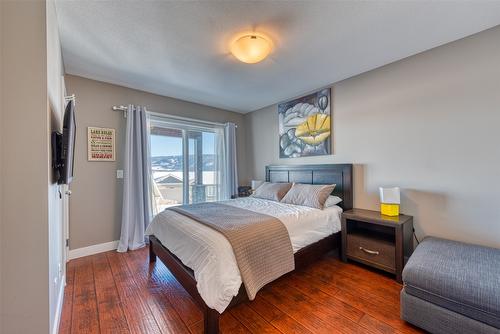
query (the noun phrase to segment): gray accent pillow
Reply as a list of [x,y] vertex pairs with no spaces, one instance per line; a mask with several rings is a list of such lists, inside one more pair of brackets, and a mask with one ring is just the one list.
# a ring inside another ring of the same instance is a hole
[[306,206],[319,209],[323,209],[326,201],[332,192],[336,185],[335,184],[329,185],[320,185],[302,184],[298,184],[294,183],[292,187],[281,201],[283,203]]
[[276,201],[281,201],[282,199],[290,189],[293,185],[290,183],[275,183],[265,182],[257,188],[252,195],[252,197]]

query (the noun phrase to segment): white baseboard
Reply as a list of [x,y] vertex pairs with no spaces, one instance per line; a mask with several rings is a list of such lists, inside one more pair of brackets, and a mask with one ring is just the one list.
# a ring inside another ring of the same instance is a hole
[[105,243],[93,245],[86,247],[70,250],[69,251],[69,260],[78,258],[95,254],[99,253],[113,250],[117,249],[119,241],[117,240]]
[[54,334],[58,334],[59,330],[61,316],[64,298],[65,282],[65,276],[64,274],[61,278],[61,282],[59,291],[58,296],[56,308],[54,318],[53,327],[51,333]]

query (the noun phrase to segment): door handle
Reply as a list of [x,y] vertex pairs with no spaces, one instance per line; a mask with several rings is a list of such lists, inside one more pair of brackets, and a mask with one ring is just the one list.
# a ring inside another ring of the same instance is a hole
[[71,196],[72,193],[71,190],[66,190],[65,193],[66,195]]

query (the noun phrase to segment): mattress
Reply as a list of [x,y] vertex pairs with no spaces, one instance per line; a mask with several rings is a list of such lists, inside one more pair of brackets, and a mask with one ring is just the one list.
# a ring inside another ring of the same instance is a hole
[[[188,267],[192,269],[197,283],[198,292],[208,306],[221,313],[226,309],[233,297],[238,294],[242,281],[231,245],[223,235],[209,227],[171,210],[166,210],[156,216],[146,230],[146,235],[153,235]],[[269,215],[278,218],[285,225],[290,237],[294,253],[301,249],[330,235],[341,230],[340,217],[343,210],[337,206],[326,208],[322,210],[250,197],[223,201],[221,203]]]

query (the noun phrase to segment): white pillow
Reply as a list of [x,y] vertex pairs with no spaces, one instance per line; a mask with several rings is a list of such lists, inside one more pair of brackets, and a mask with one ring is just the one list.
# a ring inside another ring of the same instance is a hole
[[336,205],[340,203],[343,200],[339,197],[330,195],[325,202],[324,207],[325,208],[331,207]]

